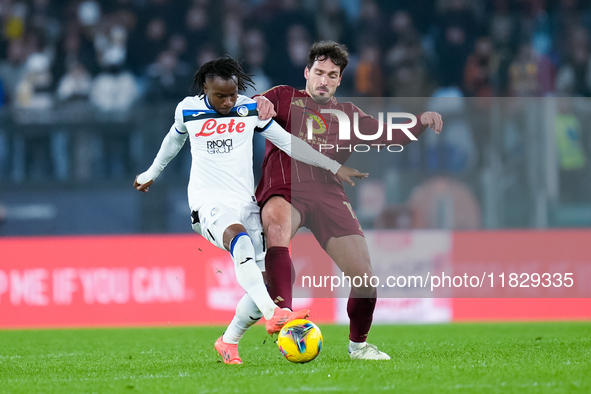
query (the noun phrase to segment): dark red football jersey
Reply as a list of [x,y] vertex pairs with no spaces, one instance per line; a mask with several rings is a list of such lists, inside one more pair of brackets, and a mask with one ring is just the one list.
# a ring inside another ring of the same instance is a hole
[[[381,144],[388,145],[392,144],[405,145],[412,142],[401,130],[395,130],[392,134],[392,138],[388,141],[385,125],[380,139],[369,141],[360,140],[352,130],[348,141],[339,139],[339,123],[336,115],[328,114],[321,114],[322,118],[316,116],[313,126],[313,140],[308,140],[306,121],[312,115],[319,115],[321,109],[335,109],[344,112],[349,118],[353,127],[353,114],[357,111],[359,129],[364,135],[374,134],[380,126],[380,121],[366,114],[352,103],[339,103],[334,96],[327,104],[318,104],[304,91],[297,90],[289,86],[282,85],[273,88],[262,94],[272,102],[277,113],[275,120],[285,129],[292,134],[304,140],[327,156],[343,164],[355,150],[350,147],[360,144],[370,145]],[[341,180],[329,171],[294,160],[267,140],[262,177],[255,193],[258,201],[261,205],[271,196],[275,194],[283,195],[285,190],[290,188],[292,183],[321,182],[341,185]],[[416,138],[427,128],[420,124],[418,115],[416,125],[409,130]],[[333,149],[325,149],[332,145]],[[321,145],[325,148],[320,149]]]

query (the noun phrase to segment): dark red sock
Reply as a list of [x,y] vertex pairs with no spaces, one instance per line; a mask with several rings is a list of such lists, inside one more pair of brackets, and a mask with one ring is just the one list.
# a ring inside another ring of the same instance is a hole
[[267,287],[269,295],[278,306],[282,308],[292,308],[292,286],[295,276],[291,259],[288,247],[272,247],[267,250],[265,261],[265,266],[268,286]]
[[376,303],[376,293],[370,298],[361,298],[352,288],[347,305],[347,311],[350,321],[350,331],[349,340],[356,342],[365,342],[371,327],[374,312]]

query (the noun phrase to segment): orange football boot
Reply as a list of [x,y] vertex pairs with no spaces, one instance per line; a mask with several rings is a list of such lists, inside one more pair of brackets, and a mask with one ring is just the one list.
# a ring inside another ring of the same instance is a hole
[[289,322],[296,319],[304,319],[309,316],[309,310],[305,309],[298,311],[293,312],[286,309],[276,308],[273,317],[266,322],[266,330],[269,335],[279,332],[284,325]]
[[221,355],[223,359],[225,364],[242,364],[241,358],[239,357],[238,348],[238,344],[231,344],[223,342],[223,336],[222,336],[216,340],[214,347],[217,352]]

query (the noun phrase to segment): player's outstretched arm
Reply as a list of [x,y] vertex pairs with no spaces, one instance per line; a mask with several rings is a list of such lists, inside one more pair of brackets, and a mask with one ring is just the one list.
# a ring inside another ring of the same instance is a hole
[[341,181],[349,183],[351,186],[355,186],[354,180],[350,179],[354,177],[362,179],[366,178],[370,175],[367,173],[362,173],[355,169],[345,166],[341,166],[336,174]]
[[443,122],[442,117],[439,113],[435,112],[425,112],[421,114],[420,121],[422,125],[427,126],[434,130],[437,135],[442,131],[443,127]]
[[261,127],[259,131],[264,138],[268,140],[292,158],[307,164],[328,170],[336,175],[341,166],[341,164],[317,151],[306,142],[292,135],[285,130],[275,121],[271,119],[265,126]]
[[157,155],[149,169],[141,174],[137,175],[133,185],[138,191],[147,192],[149,187],[159,175],[169,162],[176,156],[183,146],[186,140],[188,134],[179,132],[174,125],[173,125],[164,139]]

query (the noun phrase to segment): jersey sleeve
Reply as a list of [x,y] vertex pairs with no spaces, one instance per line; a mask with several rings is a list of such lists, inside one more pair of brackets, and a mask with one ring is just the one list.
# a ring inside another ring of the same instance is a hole
[[174,126],[177,131],[182,134],[187,133],[187,129],[184,123],[184,119],[182,107],[183,109],[182,102],[177,105],[175,112],[175,119]]
[[165,137],[158,153],[152,164],[148,170],[138,176],[137,181],[140,184],[145,184],[151,180],[155,180],[170,161],[176,156],[183,146],[188,135],[188,132],[181,133],[177,128],[176,121]]
[[[259,127],[254,130],[260,132],[263,137],[268,140],[291,157],[304,163],[331,171],[335,175],[341,167],[341,164],[317,151],[304,141],[290,134],[277,123],[273,120],[259,121]],[[267,123],[261,126],[260,123]]]

